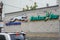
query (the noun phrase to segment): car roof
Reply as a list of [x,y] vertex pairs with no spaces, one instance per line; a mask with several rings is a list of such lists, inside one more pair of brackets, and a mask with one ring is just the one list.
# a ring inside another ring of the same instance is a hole
[[[9,33],[5,32],[7,33],[0,33],[1,34],[17,34],[15,33]],[[20,33],[19,32],[19,34],[20,34]]]

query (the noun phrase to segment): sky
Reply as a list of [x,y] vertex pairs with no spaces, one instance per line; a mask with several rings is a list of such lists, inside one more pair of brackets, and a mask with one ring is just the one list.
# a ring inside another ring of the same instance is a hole
[[57,5],[57,0],[12,0],[14,1],[10,0],[2,0],[4,4],[3,8],[3,12],[6,13],[14,12],[18,11],[22,11],[23,8],[26,8],[26,5],[30,6],[29,7],[35,3],[33,2],[36,2],[38,6],[37,8],[46,7],[47,2],[48,3],[50,7],[51,6]]

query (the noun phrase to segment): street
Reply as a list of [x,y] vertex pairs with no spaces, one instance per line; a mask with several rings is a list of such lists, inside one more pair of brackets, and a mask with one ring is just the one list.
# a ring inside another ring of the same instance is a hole
[[53,38],[41,37],[32,37],[28,38],[27,36],[27,40],[59,40],[59,38],[54,38],[53,36]]

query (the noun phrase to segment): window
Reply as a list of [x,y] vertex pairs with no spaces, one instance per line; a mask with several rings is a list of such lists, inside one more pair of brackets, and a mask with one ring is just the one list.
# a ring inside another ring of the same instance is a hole
[[11,39],[12,40],[16,40],[15,37],[15,35],[13,34],[10,35]]
[[16,34],[12,34],[10,35],[11,39],[12,40],[20,40],[18,35],[18,37],[17,38]]
[[0,40],[6,40],[5,36],[4,35],[0,35]]

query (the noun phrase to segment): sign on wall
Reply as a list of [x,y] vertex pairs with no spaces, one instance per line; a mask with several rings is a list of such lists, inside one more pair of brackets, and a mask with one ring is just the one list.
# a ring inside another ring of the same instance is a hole
[[45,16],[39,16],[41,15],[36,16],[32,16],[30,17],[30,21],[35,21],[46,20],[44,21],[48,20],[57,19],[59,19],[59,15],[54,14],[50,13],[51,14],[47,13],[46,14]]
[[27,22],[28,20],[27,21],[27,16],[18,16],[16,17],[12,18],[9,20],[14,22],[17,21]]
[[7,22],[5,25],[7,26],[16,25],[21,25],[21,22]]

